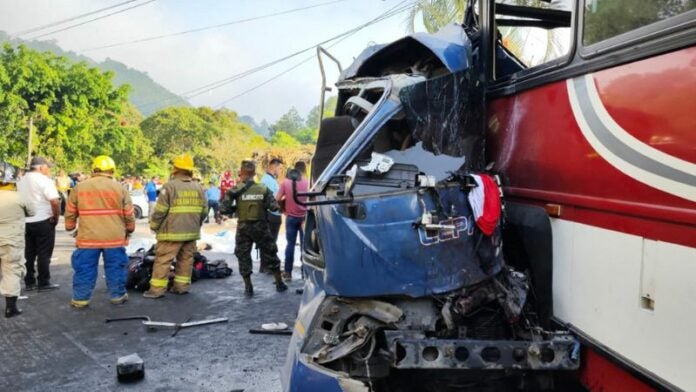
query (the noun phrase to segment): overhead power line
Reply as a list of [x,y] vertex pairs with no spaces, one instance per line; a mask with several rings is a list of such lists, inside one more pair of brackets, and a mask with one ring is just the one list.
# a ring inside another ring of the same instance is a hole
[[151,3],[158,0],[149,0],[142,3],[136,4],[132,6],[110,13],[91,19],[75,24],[65,27],[46,33],[36,36],[30,39],[37,39],[41,38],[60,32],[66,31],[86,24],[112,16],[118,14],[123,13],[128,11]]
[[333,0],[308,6],[301,7],[278,12],[248,18],[236,20],[224,23],[196,28],[173,33],[137,39],[99,46],[80,50],[80,52],[86,52],[122,46],[146,42],[188,34],[214,29],[230,26],[273,17],[289,14],[342,2],[347,0]]
[[[404,11],[412,7],[415,3],[415,1],[404,0],[393,7],[369,21],[342,33],[277,59],[262,65],[247,70],[217,81],[180,93],[179,96],[187,99],[191,99],[253,74],[295,57],[326,43],[351,35],[371,25],[379,22]],[[176,98],[168,98],[170,99],[158,100],[146,103],[140,107],[149,107],[149,106],[173,101]]]
[[129,0],[114,5],[96,10],[82,14],[78,15],[65,19],[49,23],[48,24],[21,31],[14,33],[15,36],[19,36],[35,32],[49,28],[85,17],[93,15],[105,11],[115,8],[134,2],[139,0]]
[[[313,55],[304,59],[300,62],[267,79],[260,83],[231,97],[215,106],[219,108],[232,101],[241,97],[262,87],[283,76],[316,58],[317,56]],[[375,23],[384,20],[407,10],[411,8],[414,5],[409,5],[396,10],[394,10],[398,5],[379,16],[381,17],[375,18]],[[359,31],[358,29],[340,39],[328,46],[329,49],[337,45]]]
[[404,11],[413,5],[410,5],[399,8],[397,8],[408,1],[404,0],[384,13],[363,24],[337,35],[272,61],[263,65],[252,68],[248,70],[231,76],[182,93],[185,99],[190,99],[216,89],[247,76],[260,71],[314,49],[319,46],[352,34],[362,29],[387,18]]

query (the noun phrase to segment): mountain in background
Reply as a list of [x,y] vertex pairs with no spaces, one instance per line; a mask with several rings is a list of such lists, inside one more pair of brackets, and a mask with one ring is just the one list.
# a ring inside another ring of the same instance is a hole
[[267,139],[270,137],[270,127],[266,120],[262,120],[260,124],[256,122],[252,116],[248,115],[239,116],[239,121],[247,124],[257,133]]
[[129,84],[132,88],[129,95],[131,103],[146,117],[155,112],[168,106],[191,106],[186,100],[163,87],[150,78],[147,73],[130,68],[124,64],[108,58],[104,61],[99,63],[90,58],[71,51],[66,51],[61,48],[53,41],[28,41],[17,38],[11,38],[5,31],[0,31],[0,44],[8,42],[15,46],[21,44],[38,51],[48,51],[76,62],[85,61],[88,65],[96,67],[104,71],[110,71],[114,73],[113,81],[115,85]]

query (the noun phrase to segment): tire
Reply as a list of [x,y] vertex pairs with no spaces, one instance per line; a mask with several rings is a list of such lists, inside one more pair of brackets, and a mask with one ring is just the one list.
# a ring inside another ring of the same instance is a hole
[[134,216],[136,220],[142,219],[143,215],[141,208],[138,206],[134,206]]

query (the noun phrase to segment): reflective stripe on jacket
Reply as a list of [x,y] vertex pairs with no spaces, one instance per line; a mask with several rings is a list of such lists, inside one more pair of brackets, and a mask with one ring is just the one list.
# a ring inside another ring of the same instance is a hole
[[77,227],[79,222],[76,244],[77,248],[116,248],[128,245],[127,234],[133,232],[135,228],[134,209],[129,193],[106,173],[95,173],[92,178],[78,184],[70,194],[66,207],[65,218],[65,229],[71,230]]
[[178,173],[162,187],[153,212],[150,216],[150,228],[156,232],[157,240],[163,241],[184,242],[200,239],[200,227],[208,212],[207,203],[203,188],[189,176]]

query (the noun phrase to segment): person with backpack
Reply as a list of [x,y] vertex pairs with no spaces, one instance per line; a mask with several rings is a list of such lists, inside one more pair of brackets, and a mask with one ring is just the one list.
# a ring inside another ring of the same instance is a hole
[[245,293],[247,297],[253,296],[253,286],[251,281],[252,267],[251,253],[254,242],[261,253],[261,263],[266,265],[274,275],[277,292],[287,291],[287,287],[282,279],[280,269],[280,261],[277,255],[278,250],[277,245],[272,236],[266,216],[266,211],[278,211],[279,207],[271,190],[263,184],[254,182],[256,166],[252,160],[243,160],[239,174],[241,181],[236,187],[226,193],[221,206],[221,214],[231,216],[236,212],[238,219],[235,241],[235,255],[238,260],[240,273],[243,278],[245,286]]

